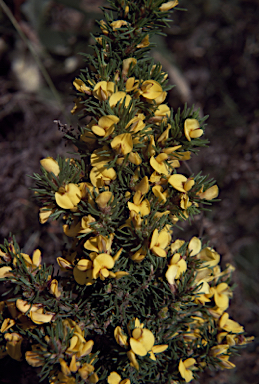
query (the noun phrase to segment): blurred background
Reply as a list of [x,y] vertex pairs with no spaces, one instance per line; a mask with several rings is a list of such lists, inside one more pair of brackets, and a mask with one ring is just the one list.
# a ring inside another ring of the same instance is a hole
[[[240,323],[245,325],[248,335],[256,335],[256,341],[243,350],[242,355],[233,360],[237,367],[234,371],[206,372],[198,383],[219,384],[259,384],[259,278],[259,78],[259,9],[257,0],[182,0],[179,5],[189,11],[175,11],[173,17],[174,21],[166,31],[167,38],[157,38],[158,47],[152,54],[154,58],[162,63],[171,83],[177,86],[169,93],[169,102],[175,110],[186,102],[190,106],[194,103],[202,115],[210,115],[205,136],[211,141],[211,146],[202,150],[190,163],[191,172],[201,171],[215,178],[220,188],[220,202],[214,204],[212,211],[200,216],[190,225],[186,223],[182,237],[187,239],[192,235],[204,235],[222,256],[222,264],[231,263],[235,265],[234,281],[237,285],[229,313]],[[64,239],[59,223],[53,222],[41,226],[38,222],[38,208],[33,199],[33,193],[29,190],[34,182],[28,175],[39,172],[39,159],[65,153],[69,150],[54,120],[59,120],[63,124],[77,126],[77,119],[69,114],[73,104],[72,81],[84,65],[82,53],[88,53],[88,45],[93,42],[90,34],[99,31],[94,20],[103,18],[99,6],[105,5],[103,0],[9,0],[5,1],[11,12],[12,21],[5,13],[0,0],[0,220],[0,241],[7,237],[11,231],[27,254],[40,247],[45,261],[51,261],[58,256]],[[34,383],[30,371],[21,364],[14,374],[10,370],[10,363],[4,359],[0,364],[4,383]],[[50,77],[41,75],[45,70]]]

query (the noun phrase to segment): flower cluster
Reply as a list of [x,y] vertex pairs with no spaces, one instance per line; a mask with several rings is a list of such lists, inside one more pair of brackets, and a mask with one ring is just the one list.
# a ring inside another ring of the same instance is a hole
[[5,242],[0,253],[0,277],[6,287],[6,297],[0,304],[0,357],[7,355],[18,361],[25,359],[31,366],[40,368],[40,377],[49,379],[50,384],[70,384],[97,383],[103,384],[180,383],[189,382],[208,366],[223,368],[234,368],[229,358],[252,338],[245,338],[243,327],[229,317],[227,311],[232,294],[230,275],[234,268],[229,264],[223,272],[219,266],[220,256],[215,250],[202,243],[202,239],[194,237],[188,242],[174,237],[175,226],[199,213],[218,196],[218,186],[201,173],[186,175],[182,165],[207,142],[203,137],[206,117],[201,119],[198,111],[186,107],[175,114],[166,101],[169,87],[166,73],[147,54],[152,46],[151,37],[167,24],[168,12],[178,6],[178,1],[146,1],[140,6],[138,0],[128,1],[109,1],[111,12],[99,23],[101,32],[95,37],[94,54],[86,56],[86,67],[72,83],[77,94],[72,113],[80,113],[84,124],[79,131],[71,129],[65,135],[77,149],[77,156],[67,159],[47,157],[41,160],[42,175],[35,174],[35,195],[40,205],[39,219],[41,223],[62,218],[67,244],[56,260],[61,273],[43,263],[40,251],[36,250],[31,256],[21,252],[14,239]]

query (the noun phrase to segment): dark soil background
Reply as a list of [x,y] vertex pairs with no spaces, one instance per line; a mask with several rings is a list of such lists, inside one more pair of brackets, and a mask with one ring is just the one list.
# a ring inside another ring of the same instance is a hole
[[[230,309],[231,316],[246,327],[248,335],[256,335],[255,341],[244,350],[241,356],[233,359],[237,369],[217,372],[206,372],[198,383],[219,384],[259,384],[259,326],[258,322],[259,308],[259,198],[259,7],[258,0],[182,0],[179,4],[189,12],[176,11],[173,16],[174,20],[166,38],[158,41],[159,50],[153,52],[153,56],[161,62],[169,75],[170,82],[177,85],[168,96],[174,109],[182,108],[185,102],[190,106],[194,103],[202,115],[210,115],[205,136],[211,141],[210,147],[201,150],[199,155],[190,162],[191,173],[201,171],[215,178],[220,188],[220,202],[214,204],[212,211],[197,217],[193,223],[184,225],[184,231],[180,236],[187,238],[194,234],[204,235],[222,256],[222,264],[231,263],[235,265],[234,281],[237,285]],[[72,0],[44,1],[36,0],[5,1],[42,64],[47,70],[57,91],[61,95],[63,110],[67,111],[68,116],[64,115],[60,106],[47,85],[30,51],[0,6],[0,237],[1,242],[12,232],[27,254],[37,248],[41,248],[45,262],[54,261],[59,254],[64,237],[58,223],[53,222],[41,226],[38,222],[38,208],[33,199],[33,194],[28,188],[33,187],[33,180],[27,176],[39,171],[39,160],[44,157],[62,154],[71,149],[66,146],[54,120],[76,126],[77,122],[69,113],[73,105],[72,81],[83,65],[82,57],[77,52],[87,52],[90,36],[97,28],[92,20],[102,18],[98,6],[103,5],[102,1]],[[15,365],[6,357],[0,363],[0,382],[8,384],[17,383],[37,383],[38,379],[31,374],[35,371],[19,363]]]

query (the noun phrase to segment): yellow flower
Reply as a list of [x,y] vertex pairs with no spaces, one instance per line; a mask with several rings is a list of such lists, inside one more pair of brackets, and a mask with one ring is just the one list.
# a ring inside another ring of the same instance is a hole
[[196,138],[200,137],[203,133],[203,131],[200,127],[198,120],[191,118],[187,118],[184,123],[184,132],[186,137],[188,141],[191,141],[191,138]]
[[188,358],[188,359],[184,361],[181,358],[178,368],[180,373],[182,377],[187,383],[191,381],[193,379],[193,375],[192,371],[194,368],[195,363],[196,365],[196,360],[193,358]]
[[[156,100],[162,96],[160,95],[162,95],[167,92],[163,92],[163,90],[160,84],[156,81],[151,79],[152,80],[147,80],[143,82],[140,88],[140,93],[142,96],[143,97],[148,100],[154,100],[157,102]],[[161,101],[162,102],[158,104],[160,104],[163,102]]]
[[175,7],[179,4],[178,0],[172,0],[174,1],[170,1],[162,4],[159,9],[161,12],[165,12]]
[[112,168],[106,169],[108,168],[93,167],[90,172],[90,178],[92,185],[98,188],[100,188],[106,185],[110,185],[111,181],[116,179],[117,177],[116,171]]
[[81,79],[77,79],[77,77],[73,82],[73,84],[77,91],[90,95],[91,95],[92,92],[90,88],[87,86],[85,84]]
[[244,328],[238,323],[230,319],[229,318],[229,314],[225,312],[224,312],[220,318],[219,321],[219,327],[228,332],[231,332],[236,334],[244,332]]
[[4,335],[4,337],[7,341],[6,348],[8,355],[15,360],[20,361],[22,360],[21,346],[22,342],[23,339],[21,335],[17,333],[8,333]]
[[29,316],[34,323],[39,324],[43,324],[51,322],[55,314],[50,312],[43,313],[43,308],[34,309],[33,306],[29,313]]
[[185,193],[189,191],[195,183],[193,179],[187,179],[184,175],[178,174],[174,174],[169,177],[168,182],[169,183],[173,186],[172,187],[181,192]]
[[114,336],[117,343],[121,346],[128,346],[127,337],[123,332],[121,328],[122,327],[117,326],[114,331]]
[[12,271],[12,268],[8,266],[3,266],[5,267],[1,267],[0,270],[0,278],[3,278],[13,276],[13,274],[9,271]]
[[133,330],[131,339],[130,340],[131,351],[135,354],[136,354],[140,356],[144,356],[148,354],[151,356],[149,356],[152,360],[156,360],[155,353],[160,353],[164,351],[168,348],[168,345],[158,345],[154,346],[155,341],[155,337],[151,331],[147,329],[142,327],[144,325],[139,323],[138,319],[136,319],[135,324],[136,328]]
[[119,118],[117,116],[113,115],[108,115],[101,117],[98,121],[98,125],[93,125],[91,128],[94,133],[98,136],[107,137],[111,135],[115,128],[115,126],[113,126],[119,122]]
[[40,163],[44,169],[48,172],[52,172],[55,176],[58,176],[60,172],[60,168],[57,161],[55,160],[51,157],[48,157],[41,160]]
[[171,246],[171,252],[172,254],[179,249],[180,249],[185,242],[186,241],[178,239],[172,243]]
[[219,194],[219,190],[217,185],[215,185],[209,188],[204,192],[200,191],[197,195],[201,198],[199,199],[211,200],[215,198],[217,198],[218,194]]
[[127,352],[127,355],[131,363],[129,364],[132,366],[137,370],[139,370],[139,365],[137,361],[135,353],[131,350]]
[[109,269],[112,269],[114,266],[115,262],[113,258],[109,255],[105,253],[102,253],[95,257],[95,259],[93,261],[93,270],[92,274],[94,279],[96,279],[99,277],[103,280],[109,276]]
[[91,156],[91,164],[93,167],[102,168],[112,160],[113,160],[113,155],[108,146],[104,146],[95,150],[94,151]]
[[41,208],[40,207],[39,220],[41,224],[45,224],[48,220],[51,214],[54,213],[54,205],[52,204],[45,206]]
[[197,256],[195,257],[205,262],[202,264],[202,267],[207,268],[215,267],[219,262],[220,260],[220,255],[213,249],[209,247],[207,247],[203,249],[196,255]]
[[113,201],[114,199],[113,193],[109,191],[105,191],[105,192],[100,193],[95,200],[100,210],[102,211],[106,209],[108,205],[108,203]]
[[112,140],[111,145],[111,146],[115,152],[119,155],[125,155],[131,152],[133,148],[133,146],[132,135],[129,133],[125,133],[117,136]]
[[142,216],[142,217],[148,215],[150,212],[150,204],[148,200],[147,199],[143,200],[143,196],[140,190],[137,190],[133,198],[133,203],[129,202],[128,203],[128,207],[130,211],[134,211]]
[[199,238],[195,237],[193,237],[190,241],[188,247],[189,253],[190,251],[190,256],[194,256],[198,254],[200,252],[201,248],[201,242]]
[[122,76],[124,77],[127,76],[128,72],[129,72],[129,68],[133,69],[136,64],[137,64],[137,60],[134,58],[126,58],[128,59],[124,59],[123,62]]
[[[32,258],[31,260],[30,256],[24,253],[19,254],[21,255],[26,266],[30,271],[32,271],[38,268],[40,269],[41,267],[41,262],[42,258],[41,257],[41,253],[39,249],[38,249],[33,252]],[[14,258],[13,263],[14,266],[16,266],[17,262],[17,260],[18,259]]]
[[150,159],[150,164],[153,169],[158,173],[168,176],[170,175],[171,171],[168,164],[166,162],[167,158],[168,160],[168,155],[165,153],[161,153],[155,158],[153,155]]
[[149,44],[149,35],[146,35],[142,41],[137,46],[137,48],[144,48],[148,46],[149,46],[150,42]]
[[84,244],[84,248],[85,248],[88,250],[99,253],[106,253],[110,254],[111,250],[111,247],[114,236],[114,234],[110,234],[109,237],[105,237],[101,235],[94,237],[89,238]]
[[180,276],[187,270],[187,266],[186,262],[181,256],[179,253],[176,253],[171,259],[169,264],[168,269],[165,275],[168,282],[172,285],[175,283],[175,279],[179,279]]
[[165,203],[167,201],[168,193],[170,191],[166,190],[164,191],[162,186],[161,185],[157,185],[152,188],[152,191],[156,197],[157,197],[160,203]]
[[44,360],[42,359],[40,354],[36,351],[28,351],[26,352],[25,353],[25,358],[28,364],[34,367],[39,367],[44,365]]
[[92,266],[93,264],[91,260],[85,259],[81,259],[81,261],[80,259],[75,267],[74,266],[73,273],[74,277],[77,283],[81,285],[90,285],[93,283],[92,272]]
[[140,356],[145,356],[152,348],[154,344],[155,340],[155,338],[153,334],[150,330],[143,328],[135,328],[132,333],[132,337],[130,339],[130,344],[132,351],[136,354]]
[[75,209],[78,203],[80,202],[81,198],[81,192],[79,188],[76,184],[70,183],[66,185],[64,186],[66,187],[60,187],[58,192],[55,193],[55,198],[56,202],[61,208],[68,209]]
[[130,103],[132,99],[130,95],[127,95],[125,92],[121,91],[113,93],[111,96],[109,100],[109,104],[112,109],[114,107],[119,103],[120,106],[124,101],[124,105],[126,109]]
[[167,254],[166,249],[170,243],[171,239],[171,234],[169,233],[173,232],[170,230],[168,225],[167,225],[159,232],[158,233],[158,229],[155,229],[152,235],[150,246],[150,250],[158,256],[161,257],[166,257]]
[[114,32],[115,31],[117,30],[115,29],[119,29],[123,26],[128,25],[128,24],[129,23],[124,20],[117,20],[115,21],[110,24]]
[[58,287],[58,281],[55,279],[54,278],[51,282],[50,289],[51,293],[57,298],[59,298],[61,296],[61,292]]
[[82,379],[86,381],[88,379],[89,375],[91,375],[94,371],[94,366],[90,365],[92,364],[84,363],[86,364],[83,364],[81,368],[80,367],[78,371]]
[[138,87],[139,83],[139,80],[135,80],[135,77],[132,77],[128,78],[125,85],[126,89],[126,92],[130,92],[134,90]]
[[108,384],[129,384],[131,383],[129,379],[127,379],[121,380],[121,376],[116,372],[114,371],[112,372],[111,372],[107,379]]
[[93,93],[94,97],[101,101],[105,101],[106,100],[114,93],[115,89],[115,83],[112,82],[102,81],[96,84],[93,90]]
[[15,321],[13,319],[7,318],[3,321],[3,322],[1,326],[0,332],[3,333],[7,331],[9,329],[15,325]]
[[170,117],[170,109],[167,104],[160,104],[154,113],[155,117],[152,117],[150,120],[155,123],[164,121],[165,119]]
[[229,304],[229,297],[233,296],[232,295],[232,294],[227,283],[221,283],[215,287],[212,288],[212,292],[214,295],[214,299],[217,306],[223,311],[224,311],[228,308]]

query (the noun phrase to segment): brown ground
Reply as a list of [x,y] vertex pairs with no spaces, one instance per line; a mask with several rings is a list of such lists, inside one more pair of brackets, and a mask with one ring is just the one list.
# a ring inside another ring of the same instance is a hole
[[[232,262],[238,267],[234,277],[237,286],[231,306],[231,315],[246,327],[248,334],[257,336],[256,341],[243,351],[242,356],[235,359],[237,370],[204,374],[199,383],[218,384],[259,384],[258,302],[259,286],[257,277],[259,272],[259,151],[259,86],[259,9],[257,0],[182,0],[181,5],[187,7],[189,12],[174,12],[174,22],[160,51],[153,54],[159,57],[171,79],[177,86],[170,94],[171,105],[176,109],[187,101],[189,105],[194,104],[201,109],[201,114],[210,114],[206,134],[212,144],[209,148],[201,150],[200,155],[192,160],[191,167],[194,173],[202,169],[204,174],[208,173],[219,182],[221,202],[214,204],[212,212],[197,218],[188,230],[188,235],[203,234],[222,255],[223,263]],[[0,211],[1,224],[0,233],[1,240],[12,232],[28,254],[38,247],[42,250],[45,260],[55,259],[59,252],[63,237],[58,225],[54,223],[40,226],[37,218],[38,210],[28,189],[34,182],[27,176],[39,171],[39,160],[49,155],[64,154],[67,149],[60,140],[61,136],[52,120],[57,119],[67,122],[41,76],[33,59],[8,19],[2,14],[0,6],[0,188],[1,192]],[[34,16],[25,12],[20,5],[23,1],[8,2],[27,37],[33,44],[57,89],[63,96],[63,105],[68,112],[74,103],[71,94],[71,81],[82,64],[82,59],[75,54],[86,49],[86,38],[93,26],[89,18],[98,16],[90,12],[86,21],[81,14],[54,2],[43,13],[48,19],[48,30],[62,32],[63,43],[46,34],[46,30],[39,28]],[[30,375],[27,371],[17,369],[12,377],[13,366],[6,359],[0,363],[7,374],[1,377],[8,384],[15,382],[27,383]],[[81,4],[89,10],[89,2],[83,0]],[[34,2],[27,0],[23,6]],[[90,7],[91,12],[98,10]],[[24,71],[31,65],[29,72]],[[64,35],[68,31],[70,36]]]

